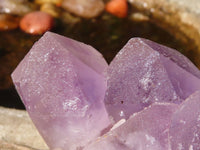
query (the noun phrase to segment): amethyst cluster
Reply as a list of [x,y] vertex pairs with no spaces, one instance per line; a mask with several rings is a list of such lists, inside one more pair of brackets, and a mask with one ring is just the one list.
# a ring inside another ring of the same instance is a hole
[[43,36],[31,49],[12,74],[12,78],[16,88],[32,120],[42,136],[51,150],[200,150],[200,71],[184,56],[175,50],[141,38],[132,38],[120,51],[113,60],[109,66],[99,52],[90,46],[56,34],[47,31]]

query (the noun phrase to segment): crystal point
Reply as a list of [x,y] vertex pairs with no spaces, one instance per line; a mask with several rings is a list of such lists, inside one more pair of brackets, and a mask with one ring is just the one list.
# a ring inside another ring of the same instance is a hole
[[109,125],[109,121],[103,101],[106,88],[106,80],[104,74],[104,72],[108,65],[100,53],[93,48],[87,45],[67,38],[47,31],[43,36],[31,49],[12,74],[12,78],[24,104],[32,120],[48,145],[52,149],[58,148],[63,149],[74,150],[77,148],[82,147],[92,139],[100,135],[103,130]]
[[151,41],[140,38],[133,38],[128,42],[116,56],[108,67],[107,88],[105,99],[105,104],[109,115],[113,118],[113,122],[116,122],[123,118],[128,119],[130,115],[136,112],[140,111],[151,104],[155,102],[161,102],[174,103],[179,104],[185,100],[189,95],[198,90],[200,90],[200,78],[199,80],[200,71],[184,56],[175,50],[158,44]]

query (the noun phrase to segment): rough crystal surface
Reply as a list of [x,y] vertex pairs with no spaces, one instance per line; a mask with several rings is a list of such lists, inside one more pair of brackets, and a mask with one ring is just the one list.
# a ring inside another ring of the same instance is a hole
[[117,128],[112,130],[86,147],[84,150],[165,150],[169,149],[169,141],[168,137],[169,131],[168,129],[170,125],[171,116],[175,111],[177,107],[177,105],[176,104],[158,103],[157,104],[153,104],[147,108],[140,112],[136,113],[130,117],[127,121]]
[[31,118],[48,145],[52,149],[58,148],[63,149],[74,150],[83,146],[92,139],[100,135],[102,130],[109,125],[108,117],[103,103],[106,87],[106,82],[104,72],[108,65],[100,53],[93,48],[87,45],[64,37],[47,31],[43,36],[32,48],[15,70],[12,75],[13,80],[17,90]]
[[172,121],[171,126],[169,132],[170,141],[172,150],[199,150],[200,148],[200,91],[199,91],[197,92],[196,92],[190,96],[180,105],[178,109],[174,114],[172,118]]
[[146,107],[155,102],[167,102],[179,104],[192,93],[200,89],[200,81],[199,77],[200,73],[198,69],[184,56],[175,50],[171,49],[150,41],[140,38],[132,38],[116,56],[109,66],[107,76],[108,82],[106,94],[105,99],[105,104],[108,112],[114,122],[118,121],[123,118],[128,119],[130,115],[141,110]]

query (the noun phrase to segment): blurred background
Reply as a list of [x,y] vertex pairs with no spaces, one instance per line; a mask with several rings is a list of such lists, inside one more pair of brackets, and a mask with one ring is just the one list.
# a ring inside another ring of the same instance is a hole
[[37,40],[48,30],[74,39],[85,43],[91,45],[102,53],[109,64],[116,54],[126,43],[131,37],[143,37],[176,49],[188,57],[199,67],[200,65],[200,11],[200,1],[196,0],[186,1],[188,0],[158,0],[154,1],[150,0],[0,0],[0,106],[21,109],[25,109],[13,86],[10,76],[17,65],[23,58]]

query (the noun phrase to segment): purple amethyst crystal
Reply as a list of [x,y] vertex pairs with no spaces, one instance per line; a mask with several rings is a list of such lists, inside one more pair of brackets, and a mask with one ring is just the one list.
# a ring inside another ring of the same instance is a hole
[[93,139],[100,135],[105,128],[109,126],[109,121],[103,101],[106,88],[106,80],[104,74],[104,72],[108,65],[100,53],[90,46],[84,44],[47,31],[43,36],[31,49],[30,51],[16,68],[12,75],[13,80],[17,90],[31,118],[42,136],[50,148],[51,149],[75,150],[80,148]]
[[174,113],[177,107],[176,104],[159,103],[157,104],[153,104],[140,112],[133,114],[128,120],[118,127],[112,130],[103,136],[97,139],[87,146],[84,150],[168,150],[170,146],[169,145],[169,140],[168,138],[170,122],[172,114]]
[[178,109],[174,114],[172,118],[171,126],[169,132],[170,141],[172,150],[200,150],[200,91],[199,91],[197,92],[196,92],[190,96],[180,105]]
[[[31,118],[51,150],[170,150],[200,150],[200,71],[184,56],[177,51],[144,39],[138,38],[131,39],[117,55],[111,63],[109,67],[100,53],[90,46],[84,44],[50,32],[47,32],[33,47],[17,67],[13,73],[12,78],[16,88]],[[110,120],[114,124],[110,130]]]
[[110,117],[116,122],[123,118],[128,119],[130,115],[136,112],[140,111],[151,104],[155,102],[163,102],[180,104],[183,101],[191,94],[196,91],[200,89],[200,73],[198,69],[184,56],[175,50],[166,47],[150,41],[144,39],[138,38],[133,38],[125,45],[123,49],[119,52],[111,63],[108,68],[107,76],[107,89],[105,99],[105,104]]

